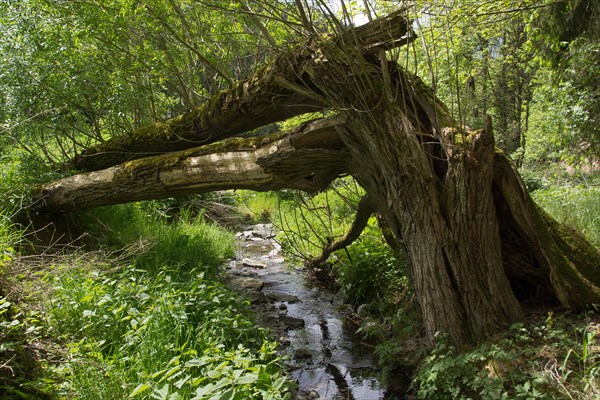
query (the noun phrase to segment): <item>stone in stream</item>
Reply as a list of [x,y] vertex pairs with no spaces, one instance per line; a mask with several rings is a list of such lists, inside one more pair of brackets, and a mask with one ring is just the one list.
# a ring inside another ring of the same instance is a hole
[[304,319],[294,317],[287,315],[279,315],[279,320],[287,327],[291,329],[299,329],[304,327],[305,323]]
[[311,354],[310,350],[304,348],[300,348],[295,351],[294,356],[297,359],[308,359],[312,358],[312,354]]
[[244,290],[249,290],[260,291],[264,284],[262,280],[256,278],[246,277],[240,277],[238,278],[233,278],[229,280],[230,286]]
[[249,258],[243,258],[241,262],[242,266],[246,266],[252,268],[261,269],[265,269],[268,265],[264,263],[259,261],[253,260]]
[[269,299],[277,301],[286,301],[290,303],[297,303],[299,300],[298,296],[290,294],[279,292],[267,292],[266,295]]
[[267,239],[272,238],[276,235],[275,234],[274,228],[272,224],[258,224],[253,227],[252,234],[257,237],[262,237],[260,238]]
[[249,231],[245,231],[236,233],[235,235],[236,239],[243,240],[248,240],[253,237],[253,233],[250,229]]
[[320,397],[320,396],[315,390],[311,390],[307,395],[307,399],[312,400],[321,398]]
[[247,296],[250,300],[252,304],[264,304],[268,303],[268,299],[264,293],[255,291],[251,291],[247,293]]

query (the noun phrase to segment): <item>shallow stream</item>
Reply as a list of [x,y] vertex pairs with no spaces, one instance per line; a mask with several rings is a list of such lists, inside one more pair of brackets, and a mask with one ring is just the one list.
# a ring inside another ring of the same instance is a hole
[[228,269],[228,284],[234,289],[247,295],[251,300],[260,324],[271,329],[277,335],[282,354],[288,357],[286,362],[291,378],[297,381],[299,389],[295,399],[340,399],[371,400],[404,398],[403,391],[406,382],[393,382],[396,389],[386,388],[380,381],[372,347],[363,343],[355,333],[357,326],[347,318],[350,309],[343,304],[341,296],[310,281],[303,270],[291,268],[280,254],[280,247],[273,239],[274,233],[271,224],[250,226],[246,231],[237,234],[238,248],[236,260],[231,263]]

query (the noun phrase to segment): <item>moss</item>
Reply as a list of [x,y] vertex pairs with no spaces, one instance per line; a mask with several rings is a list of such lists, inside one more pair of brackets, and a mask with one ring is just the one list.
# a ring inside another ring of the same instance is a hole
[[577,267],[578,271],[596,286],[600,286],[600,251],[586,240],[580,233],[566,225],[560,224],[538,206],[543,218],[548,225],[552,236],[563,253],[568,254],[569,258]]
[[114,181],[119,181],[126,182],[143,178],[148,172],[154,176],[157,171],[173,169],[182,166],[183,162],[191,157],[198,157],[209,154],[218,154],[236,151],[250,151],[282,139],[291,133],[288,131],[281,131],[266,136],[262,136],[247,138],[232,138],[203,146],[177,152],[134,160],[121,164],[117,169],[114,176]]
[[600,303],[600,256],[600,252],[591,245],[580,235],[569,228],[558,223],[540,207],[535,205],[534,215],[536,228],[541,243],[546,255],[549,259],[553,285],[563,305],[577,309]]

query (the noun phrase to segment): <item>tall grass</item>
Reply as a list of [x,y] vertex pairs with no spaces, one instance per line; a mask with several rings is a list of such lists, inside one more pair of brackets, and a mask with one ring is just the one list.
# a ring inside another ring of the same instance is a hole
[[117,249],[127,245],[138,243],[139,252],[135,258],[135,266],[148,271],[153,271],[166,265],[178,265],[180,269],[189,269],[202,266],[204,272],[214,277],[225,259],[234,255],[234,239],[233,235],[215,224],[203,222],[201,215],[192,218],[191,213],[185,211],[174,221],[170,221],[141,207],[137,204],[127,204],[94,210],[88,213],[87,220],[91,230],[91,234],[97,238],[101,244]]
[[13,259],[16,254],[15,248],[21,238],[21,231],[14,226],[7,211],[0,209],[0,276],[2,275],[7,264]]
[[600,187],[596,186],[584,186],[570,187],[566,186],[556,188],[535,190],[532,194],[533,199],[556,219],[560,222],[570,226],[581,232],[585,237],[600,248]]
[[275,192],[256,192],[241,190],[236,192],[237,196],[238,208],[240,212],[244,217],[247,223],[255,223],[268,222],[272,220],[276,214],[278,210],[280,198]]

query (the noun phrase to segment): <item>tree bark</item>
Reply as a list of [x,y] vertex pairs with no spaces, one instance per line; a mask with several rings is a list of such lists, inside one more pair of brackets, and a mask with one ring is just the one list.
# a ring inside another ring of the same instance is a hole
[[[469,132],[456,128],[442,129],[453,124],[435,99],[418,79],[407,74],[398,66],[389,65],[374,57],[364,57],[351,49],[340,49],[323,44],[320,49],[328,63],[329,74],[316,73],[318,60],[311,60],[303,69],[328,102],[329,107],[346,116],[347,123],[338,127],[341,138],[350,154],[349,171],[363,187],[398,239],[403,242],[412,269],[410,273],[416,295],[420,304],[427,337],[431,342],[439,332],[448,334],[451,341],[457,345],[476,342],[524,317],[505,270],[501,243],[506,229],[500,229],[493,189],[495,170],[494,140],[490,119],[482,131]],[[585,297],[570,291],[574,276],[567,276],[564,268],[558,266],[547,269],[554,292],[565,306],[578,307],[600,300],[593,282],[578,280],[588,287]],[[543,235],[544,226],[538,225],[534,235]],[[532,215],[537,214],[532,203],[525,206]],[[554,279],[559,269],[564,274]],[[579,299],[568,303],[566,297]],[[508,182],[516,182],[514,174]]]
[[579,233],[559,224],[533,202],[516,170],[502,152],[495,154],[493,190],[498,218],[501,224],[503,258],[506,274],[513,283],[514,290],[521,299],[549,304],[559,302],[564,308],[577,309],[599,303],[600,295],[600,251],[584,239]]
[[37,212],[62,212],[135,201],[179,196],[188,194],[230,189],[247,189],[262,191],[284,188],[295,188],[307,191],[315,191],[324,188],[334,179],[344,172],[346,154],[334,128],[338,124],[344,122],[338,117],[311,121],[297,129],[256,138],[233,138],[217,143],[177,152],[130,161],[103,170],[74,175],[40,187],[32,194]]

